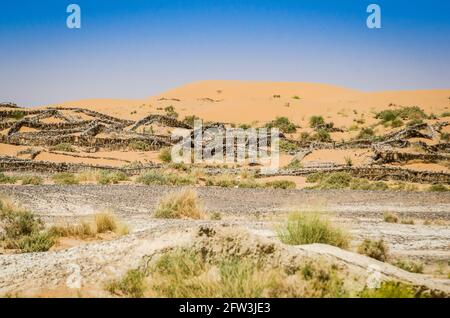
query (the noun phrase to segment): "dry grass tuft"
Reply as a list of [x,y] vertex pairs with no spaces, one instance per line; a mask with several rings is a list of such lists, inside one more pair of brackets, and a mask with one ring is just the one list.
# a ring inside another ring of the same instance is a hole
[[205,214],[202,208],[198,202],[197,193],[191,190],[185,190],[180,192],[171,194],[163,198],[159,203],[154,213],[154,217],[158,218],[175,219],[200,219],[204,218]]

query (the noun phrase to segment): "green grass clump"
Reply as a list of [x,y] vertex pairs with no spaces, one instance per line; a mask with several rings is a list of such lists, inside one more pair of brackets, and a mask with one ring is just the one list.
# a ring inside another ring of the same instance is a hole
[[309,126],[312,128],[316,128],[317,126],[325,124],[324,118],[321,116],[311,116],[309,120]]
[[8,176],[1,172],[0,173],[0,184],[12,184],[16,183],[17,179],[16,177]]
[[51,146],[51,150],[55,151],[70,152],[76,152],[75,148],[70,144],[68,143],[61,143],[56,145],[52,147]]
[[66,172],[60,172],[62,173],[57,173],[52,176],[52,180],[53,180],[55,184],[64,185],[75,185],[79,183],[79,182],[75,174]]
[[308,183],[315,183],[321,181],[325,176],[326,175],[322,172],[315,172],[317,173],[313,173],[307,176],[306,181]]
[[119,182],[126,181],[128,180],[128,176],[123,172],[119,171],[101,171],[98,176],[98,183],[103,185],[110,184],[118,184]]
[[368,139],[370,140],[374,138],[375,137],[375,133],[373,129],[374,128],[367,127],[366,128],[362,128],[358,134],[356,138],[359,139]]
[[282,139],[281,139],[279,144],[279,148],[281,152],[288,153],[294,153],[299,151],[300,147],[295,143],[294,142]]
[[21,253],[40,252],[48,251],[55,243],[54,238],[49,231],[45,231],[43,222],[31,212],[17,207],[10,202],[4,200],[0,200],[0,219],[3,229],[3,233],[0,237],[0,241],[5,249],[19,250]]
[[174,186],[191,185],[196,183],[196,178],[190,175],[176,174],[165,172],[157,170],[153,170],[145,172],[139,176],[136,180],[139,184],[140,183],[147,185],[169,185]]
[[17,120],[23,119],[25,116],[26,115],[25,112],[21,111],[13,111],[7,115],[9,119],[10,118]]
[[423,273],[424,267],[423,263],[419,262],[412,261],[408,260],[399,260],[394,264],[398,267],[409,272],[414,273]]
[[403,120],[422,120],[428,118],[426,114],[420,107],[416,106],[410,107],[403,107],[399,109],[391,110],[384,110],[380,112],[376,113],[375,118],[380,120],[382,124],[386,126],[399,127],[403,125]]
[[198,202],[197,194],[191,190],[183,190],[183,191],[176,193],[171,194],[161,199],[154,213],[154,218],[175,219],[200,219],[204,218],[204,214],[203,209]]
[[342,189],[347,188],[351,185],[352,178],[348,173],[342,172],[335,172],[337,173],[332,173],[324,176],[319,182],[318,186],[316,187],[319,189]]
[[450,117],[450,112],[444,112],[441,114],[441,117],[444,117],[442,118],[446,117]]
[[430,186],[428,190],[430,192],[445,192],[450,191],[449,188],[442,184],[434,184]]
[[313,140],[321,142],[330,142],[332,141],[331,136],[327,130],[323,129],[318,129],[316,133],[310,137],[312,141]]
[[266,124],[266,128],[270,129],[273,128],[278,128],[281,132],[286,133],[295,133],[297,129],[297,126],[293,123],[286,117],[277,117],[277,118],[269,123]]
[[287,169],[294,170],[302,169],[303,167],[302,163],[298,160],[297,159],[292,161],[286,166]]
[[43,184],[43,178],[39,176],[33,176],[29,175],[31,176],[24,176],[20,178],[22,182],[22,185],[39,185]]
[[362,298],[421,298],[420,292],[419,294],[414,291],[413,287],[404,283],[392,281],[386,281],[382,282],[380,288],[374,289],[365,289],[358,295]]
[[265,188],[284,189],[295,189],[296,187],[296,183],[292,181],[286,180],[276,180],[274,181],[266,182],[264,185]]
[[171,151],[169,148],[165,148],[163,149],[162,149],[158,156],[158,157],[162,162],[166,163],[170,163],[172,162],[172,158]]
[[384,182],[380,181],[376,182],[370,182],[366,179],[352,178],[350,185],[350,189],[355,190],[361,190],[378,191],[382,191],[389,190],[389,186]]
[[343,248],[349,247],[349,235],[341,229],[335,226],[325,217],[317,213],[307,213],[293,212],[288,217],[288,219],[285,225],[279,229],[278,234],[281,241],[286,244],[293,245],[311,244],[318,243],[327,244]]
[[119,296],[134,298],[142,298],[146,289],[145,278],[146,276],[144,272],[137,269],[133,269],[128,271],[123,277],[117,280],[114,280],[106,284],[105,289],[112,294]]
[[358,253],[362,254],[383,262],[387,260],[388,256],[388,248],[384,242],[383,239],[377,240],[375,240],[365,239],[358,248]]

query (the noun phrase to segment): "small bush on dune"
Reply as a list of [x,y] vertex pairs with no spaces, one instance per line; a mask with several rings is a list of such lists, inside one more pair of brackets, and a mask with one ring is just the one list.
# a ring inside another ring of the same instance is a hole
[[309,120],[309,124],[311,128],[316,128],[317,126],[325,124],[324,118],[321,116],[311,116]]
[[158,156],[158,157],[161,161],[165,163],[169,163],[172,162],[172,158],[170,149],[166,148],[163,148],[165,149],[162,149]]
[[316,213],[303,213],[295,212],[290,214],[286,223],[278,232],[278,235],[281,241],[286,244],[295,245],[319,243],[333,245],[338,247],[345,248],[349,245],[349,235],[344,231],[334,226],[327,218]]
[[69,152],[76,152],[75,148],[70,144],[68,143],[61,143],[49,148],[54,151]]
[[22,185],[39,185],[43,184],[43,178],[39,176],[24,176],[20,178],[22,182]]
[[315,134],[310,137],[311,140],[322,142],[331,142],[332,140],[330,135],[329,132],[324,129],[319,129]]
[[184,123],[192,127],[193,127],[196,120],[200,120],[200,118],[194,115],[189,115],[191,116],[187,116],[183,119],[183,123]]
[[375,137],[375,133],[373,129],[368,127],[366,128],[362,128],[356,138],[359,139],[373,139]]
[[151,146],[146,142],[139,140],[135,141],[134,141],[129,144],[129,148],[134,151],[147,151],[151,150]]
[[388,249],[383,240],[384,239],[376,240],[365,239],[358,248],[358,253],[362,254],[383,262],[387,260],[388,256]]
[[266,182],[264,185],[265,188],[284,189],[295,189],[296,187],[296,183],[292,181],[284,180],[276,180],[274,181]]
[[273,128],[278,128],[281,132],[286,133],[295,133],[297,129],[296,125],[290,121],[287,117],[277,117],[276,119],[266,125],[266,128],[270,129]]
[[180,192],[171,194],[161,199],[154,213],[154,217],[158,218],[177,219],[183,218],[196,219],[201,219],[205,216],[202,208],[197,201],[198,201],[197,195],[194,191],[190,190],[185,190]]
[[79,183],[79,182],[75,174],[66,172],[60,172],[62,173],[58,173],[52,176],[52,180],[56,183],[54,184],[67,185],[75,185]]

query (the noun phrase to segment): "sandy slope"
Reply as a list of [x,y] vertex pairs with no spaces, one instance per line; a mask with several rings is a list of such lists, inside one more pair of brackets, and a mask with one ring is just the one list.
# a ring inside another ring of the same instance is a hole
[[[330,118],[338,125],[348,125],[363,112],[368,120],[371,116],[371,111],[388,108],[390,104],[406,106],[419,106],[429,113],[441,113],[450,107],[450,89],[436,90],[365,92],[323,84],[304,83],[268,82],[236,81],[201,81],[188,84],[168,91],[160,95],[141,100],[90,99],[63,103],[57,105],[84,107],[124,118],[137,119],[151,112],[157,112],[171,104],[182,117],[194,114],[206,120],[241,123],[263,122],[271,120],[278,116],[287,116],[296,123],[302,124],[312,115],[320,114]],[[297,95],[300,99],[293,98]]]

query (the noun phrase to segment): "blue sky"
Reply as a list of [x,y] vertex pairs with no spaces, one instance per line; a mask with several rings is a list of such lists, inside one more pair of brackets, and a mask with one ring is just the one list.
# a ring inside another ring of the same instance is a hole
[[[322,82],[370,91],[376,90],[450,88],[450,1],[434,0],[421,1],[393,0],[372,1],[350,0],[186,0],[182,1],[162,0],[39,0],[0,0],[0,101],[13,101],[28,106],[85,98],[143,98],[192,81],[211,79]],[[382,9],[382,30],[371,30],[366,27],[366,6],[371,3],[378,3]],[[66,28],[66,6],[71,3],[79,4],[82,11],[82,28],[77,31]]]

